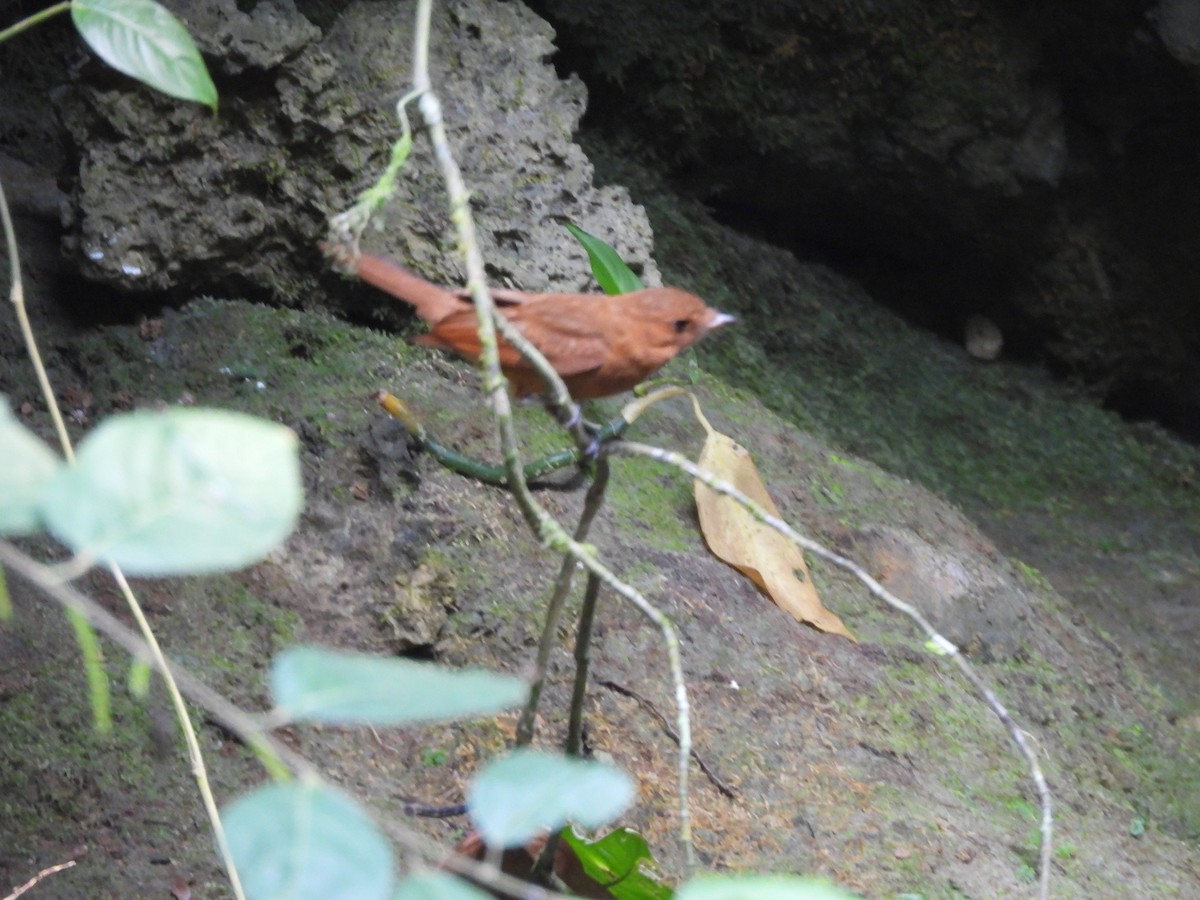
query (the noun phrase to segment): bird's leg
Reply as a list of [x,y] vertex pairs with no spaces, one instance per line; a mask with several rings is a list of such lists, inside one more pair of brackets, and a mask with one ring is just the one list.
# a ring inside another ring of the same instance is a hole
[[549,398],[544,398],[545,407],[563,428],[573,433],[584,423],[581,408],[577,403],[572,402],[566,405],[559,405]]
[[545,407],[561,426],[574,437],[582,455],[580,461],[581,466],[595,460],[600,448],[600,442],[597,436],[602,426],[584,418],[579,404],[573,402],[567,405],[556,404],[550,398],[544,398]]

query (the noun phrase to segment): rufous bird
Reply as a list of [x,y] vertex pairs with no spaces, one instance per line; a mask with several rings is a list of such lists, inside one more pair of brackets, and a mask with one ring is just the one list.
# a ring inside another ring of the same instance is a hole
[[[499,311],[544,355],[576,400],[604,397],[632,389],[710,331],[736,320],[707,306],[697,295],[665,286],[617,295],[574,293],[532,293],[499,289],[490,290]],[[325,248],[341,268],[411,306],[432,329],[414,340],[420,344],[453,351],[474,362],[481,354],[474,307],[467,294],[443,288],[388,260],[366,254],[353,258],[330,247]],[[510,345],[500,337],[498,346],[501,368],[518,397],[545,393],[545,385],[535,369]]]

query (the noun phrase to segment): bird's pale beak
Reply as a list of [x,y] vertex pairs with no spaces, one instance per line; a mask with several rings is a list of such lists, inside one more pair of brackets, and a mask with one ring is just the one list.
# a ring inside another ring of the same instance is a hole
[[708,325],[709,330],[728,324],[737,323],[736,317],[732,315],[720,312],[714,310],[714,314]]

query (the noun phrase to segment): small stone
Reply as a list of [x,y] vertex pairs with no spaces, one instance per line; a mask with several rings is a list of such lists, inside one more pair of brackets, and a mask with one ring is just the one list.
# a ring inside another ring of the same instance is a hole
[[993,361],[999,358],[1003,345],[1003,336],[998,326],[988,318],[976,314],[968,317],[964,324],[964,346],[970,356],[983,361]]

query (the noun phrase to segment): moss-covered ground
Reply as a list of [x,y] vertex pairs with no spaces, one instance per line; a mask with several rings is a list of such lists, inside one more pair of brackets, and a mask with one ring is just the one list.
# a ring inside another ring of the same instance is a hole
[[[848,282],[764,248],[736,280],[724,253],[748,254],[747,245],[713,225],[676,232],[659,223],[664,268],[744,319],[700,348],[705,374],[694,386],[714,424],[749,447],[783,514],[820,539],[853,554],[883,527],[960,564],[972,583],[995,583],[1019,615],[1005,621],[1013,634],[972,656],[1037,744],[1059,804],[1055,896],[1187,896],[1195,883],[1197,715],[1177,653],[1190,634],[1181,617],[1195,591],[1196,451],[1149,426],[1129,426],[1035,371],[1005,364],[986,367],[872,307]],[[298,533],[265,563],[237,576],[138,585],[169,652],[243,705],[262,708],[270,655],[291,641],[312,641],[522,671],[528,664],[557,562],[539,549],[502,491],[451,475],[394,440],[370,396],[383,386],[406,398],[439,438],[467,452],[495,458],[494,440],[467,367],[325,314],[204,300],[148,324],[68,331],[51,336],[53,374],[82,432],[121,409],[193,402],[240,409],[292,425],[302,437],[308,505]],[[696,772],[693,805],[705,865],[824,873],[870,896],[1024,896],[1036,859],[1034,796],[1008,739],[952,670],[922,649],[923,639],[836,568],[818,561],[812,571],[823,597],[861,639],[858,645],[804,630],[702,549],[687,480],[646,462],[620,460],[609,504],[591,536],[600,553],[669,614],[680,631],[700,754],[738,793],[730,801]],[[70,631],[25,585],[14,584],[15,620],[0,627],[0,723],[5,831],[0,876],[12,884],[88,845],[75,870],[58,875],[59,896],[154,896],[181,878],[209,897],[224,893],[188,773],[159,711],[120,694],[126,662],[110,649],[107,662],[118,691],[116,733],[93,735]],[[512,718],[467,726],[369,732],[294,729],[286,738],[369,802],[389,827],[401,827],[400,797],[455,801],[472,770],[512,735]],[[639,703],[597,686],[588,702],[589,742],[637,775],[640,802],[628,821],[644,832],[670,872],[679,866],[673,841],[674,745]],[[635,611],[606,597],[598,619],[595,676],[634,689],[669,715],[671,704],[657,632]],[[202,731],[222,800],[262,777],[244,749],[209,722]],[[636,424],[635,437],[694,454],[703,436],[683,403],[657,407]],[[564,649],[553,656],[541,732],[548,743],[561,736],[569,657]],[[517,410],[532,455],[559,445],[554,425],[535,405]],[[780,321],[772,290],[808,297],[805,321]],[[542,492],[546,508],[570,523],[579,510],[579,492]],[[5,383],[17,407],[37,394],[11,358]],[[450,841],[463,827],[454,822],[420,826]],[[989,526],[982,532],[938,498],[940,494]],[[102,579],[83,586],[114,604]]]

